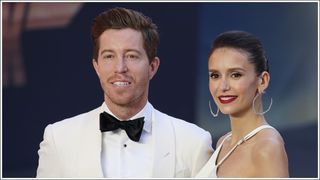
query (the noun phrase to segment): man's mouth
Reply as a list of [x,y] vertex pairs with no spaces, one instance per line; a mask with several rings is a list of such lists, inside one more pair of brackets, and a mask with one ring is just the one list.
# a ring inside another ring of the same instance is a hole
[[112,83],[113,85],[120,86],[127,86],[131,84],[130,82],[118,81],[116,81]]

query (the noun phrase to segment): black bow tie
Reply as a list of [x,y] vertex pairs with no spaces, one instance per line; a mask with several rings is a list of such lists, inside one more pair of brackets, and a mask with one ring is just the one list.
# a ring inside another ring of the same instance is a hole
[[121,121],[109,114],[105,112],[104,112],[100,114],[100,128],[101,132],[110,131],[116,130],[116,129],[120,128],[126,131],[127,134],[129,138],[133,141],[138,142],[140,138],[143,129],[144,121],[144,117],[139,118],[132,120],[125,121]]

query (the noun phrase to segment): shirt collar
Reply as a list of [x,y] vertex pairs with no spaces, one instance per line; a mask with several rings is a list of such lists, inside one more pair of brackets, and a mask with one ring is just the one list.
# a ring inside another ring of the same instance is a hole
[[[144,117],[144,125],[143,130],[149,133],[151,132],[152,126],[152,105],[148,102],[147,102],[143,109],[133,116],[128,119],[130,120],[142,117]],[[110,114],[118,119],[122,119],[120,118],[119,118],[111,112],[109,108],[107,106],[105,102],[103,102],[102,107],[102,111],[104,111]]]

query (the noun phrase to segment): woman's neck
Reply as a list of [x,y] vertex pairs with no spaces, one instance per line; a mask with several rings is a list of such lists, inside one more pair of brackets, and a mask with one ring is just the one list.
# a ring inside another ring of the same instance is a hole
[[231,144],[236,144],[236,143],[250,132],[259,126],[267,124],[267,123],[263,116],[259,115],[256,114],[251,111],[248,112],[240,116],[231,116],[230,114],[231,133],[232,133],[231,140]]

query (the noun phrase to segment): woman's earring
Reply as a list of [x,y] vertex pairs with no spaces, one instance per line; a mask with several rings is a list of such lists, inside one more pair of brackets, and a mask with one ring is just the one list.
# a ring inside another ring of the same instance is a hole
[[255,114],[259,115],[263,115],[268,112],[271,108],[273,101],[271,96],[269,107],[268,106],[267,110],[263,111],[262,109],[262,112],[257,112],[255,108],[255,102],[259,94],[260,95],[261,94],[261,98],[263,93],[258,93],[257,93],[254,98],[253,100],[252,107],[253,110]]
[[211,103],[209,99],[209,106],[210,112],[214,118],[218,116],[219,112],[219,108],[217,108],[217,110],[216,114],[214,113],[213,112],[211,107]]

